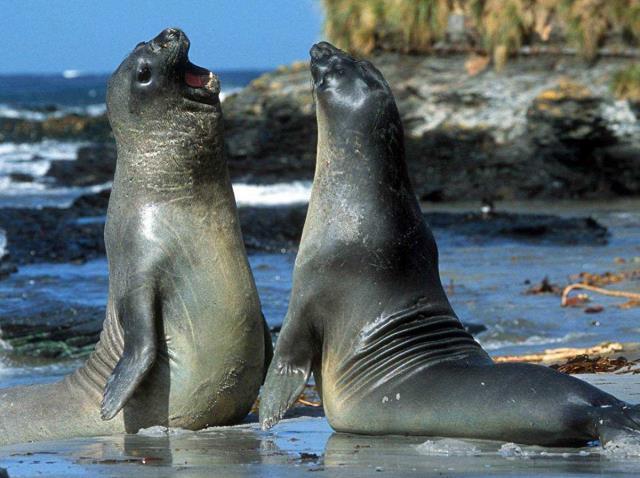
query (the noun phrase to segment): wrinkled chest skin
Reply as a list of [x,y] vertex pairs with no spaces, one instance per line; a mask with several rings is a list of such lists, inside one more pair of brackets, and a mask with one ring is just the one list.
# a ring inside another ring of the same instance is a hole
[[318,125],[318,145],[314,184],[294,273],[291,299],[260,401],[260,421],[265,430],[277,423],[299,395],[312,370],[321,389],[323,404],[330,425],[338,432],[375,435],[400,434],[478,438],[544,445],[580,444],[598,438],[605,444],[617,438],[640,437],[640,406],[631,406],[581,381],[540,366],[517,364],[496,364],[462,326],[449,303],[439,278],[437,246],[423,219],[405,167],[402,125],[390,88],[378,70],[366,61],[359,61],[324,41],[311,48],[311,68]]
[[[356,165],[340,175],[339,184],[321,181],[314,185],[314,192],[296,265],[292,306],[304,308],[299,314],[314,317],[313,330],[322,338],[321,361],[313,367],[316,375],[322,377],[323,402],[329,421],[339,423],[352,402],[356,404],[407,381],[437,363],[462,359],[485,362],[488,358],[476,342],[463,328],[450,306],[439,280],[436,245],[417,208],[410,189],[389,187],[386,183],[362,181],[372,173],[368,167],[363,171]],[[340,201],[336,201],[335,190],[340,191]],[[329,194],[324,190],[325,186],[333,191]],[[342,180],[349,186],[343,189]]]

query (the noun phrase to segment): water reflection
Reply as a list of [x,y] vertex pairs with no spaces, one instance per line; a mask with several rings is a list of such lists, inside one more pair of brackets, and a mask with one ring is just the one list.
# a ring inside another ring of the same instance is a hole
[[334,433],[317,410],[297,409],[299,416],[285,420],[272,431],[262,432],[255,420],[239,426],[214,428],[198,432],[152,429],[141,434],[8,446],[0,449],[0,466],[8,468],[11,478],[36,475],[137,477],[166,476],[272,476],[277,477],[298,476],[304,472],[314,471],[320,476],[368,476],[376,472],[386,472],[388,476],[440,476],[445,475],[468,476],[503,474],[518,476],[587,476],[603,473],[637,476],[640,465],[640,458],[607,455],[600,447],[572,448],[548,448],[516,445],[490,441],[396,436],[374,437]]

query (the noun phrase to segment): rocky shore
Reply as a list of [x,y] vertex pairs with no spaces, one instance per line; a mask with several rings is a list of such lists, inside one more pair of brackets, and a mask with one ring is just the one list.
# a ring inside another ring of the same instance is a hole
[[[579,198],[600,198],[640,194],[640,126],[637,120],[639,105],[614,99],[609,88],[610,76],[629,62],[606,58],[590,68],[576,58],[561,56],[525,57],[512,61],[499,73],[489,69],[475,73],[468,56],[426,57],[383,53],[371,60],[381,69],[394,91],[405,128],[407,158],[411,177],[418,195],[425,201],[450,201],[484,199]],[[316,137],[313,106],[306,64],[298,64],[260,77],[241,93],[224,101],[231,168],[249,180],[271,180],[275,178],[312,177]]]
[[[416,56],[387,53],[371,58],[391,84],[405,125],[407,158],[412,179],[418,196],[427,202],[492,199],[608,198],[640,195],[640,104],[615,98],[610,87],[612,76],[629,62],[624,59],[607,57],[590,66],[573,56],[553,55],[524,56],[509,62],[500,73],[488,68],[482,69],[482,60],[464,55]],[[313,179],[316,127],[307,63],[298,63],[261,76],[240,92],[230,96],[224,102],[229,167],[234,181],[266,183]],[[37,121],[15,118],[0,118],[0,141],[39,141],[44,138],[90,141],[98,145],[81,150],[80,161],[55,163],[49,175],[67,184],[81,185],[108,181],[112,176],[115,154],[109,126],[105,116],[91,117],[70,115]]]
[[[16,271],[19,266],[27,264],[69,262],[81,263],[105,255],[103,232],[109,195],[109,190],[99,193],[80,197],[68,208],[45,207],[40,209],[18,208],[0,208],[0,226],[5,232],[7,239],[7,254],[0,262],[8,272]],[[572,244],[605,245],[608,239],[608,229],[589,217],[564,218],[551,215],[516,214],[503,212],[483,213],[467,213],[427,212],[423,215],[436,233],[456,234],[465,236],[477,243],[505,239],[545,244]],[[296,248],[302,232],[307,209],[306,205],[268,207],[240,207],[239,213],[245,244],[249,251],[288,251]]]

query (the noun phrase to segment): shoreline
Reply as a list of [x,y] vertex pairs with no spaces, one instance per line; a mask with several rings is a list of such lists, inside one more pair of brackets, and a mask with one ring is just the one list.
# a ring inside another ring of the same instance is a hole
[[[490,441],[427,437],[383,436],[362,436],[334,433],[321,412],[310,407],[294,408],[277,427],[265,432],[259,429],[255,416],[249,416],[243,424],[230,427],[211,428],[196,432],[159,427],[143,430],[137,434],[75,439],[5,446],[0,448],[0,462],[12,478],[42,473],[48,476],[97,476],[128,477],[132,474],[143,477],[178,473],[182,476],[202,476],[214,473],[223,476],[299,476],[303,473],[314,472],[314,476],[358,477],[375,475],[404,477],[433,476],[484,476],[559,477],[580,470],[579,477],[602,473],[636,477],[640,450],[637,445],[615,443],[607,449],[595,445],[578,448],[548,448]],[[631,375],[592,374],[578,376],[627,401],[637,402],[640,377]]]

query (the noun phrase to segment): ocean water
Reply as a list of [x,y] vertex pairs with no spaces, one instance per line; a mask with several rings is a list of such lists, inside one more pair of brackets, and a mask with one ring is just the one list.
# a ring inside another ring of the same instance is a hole
[[[590,294],[591,304],[605,307],[600,314],[587,314],[583,308],[561,308],[559,295],[526,295],[527,288],[547,277],[553,283],[563,285],[568,283],[570,275],[582,272],[618,272],[640,270],[640,201],[619,204],[611,203],[607,207],[585,204],[580,207],[568,204],[562,213],[583,215],[588,210],[612,232],[611,240],[607,246],[585,245],[540,245],[507,240],[477,241],[453,234],[443,229],[436,229],[435,234],[440,253],[440,268],[442,281],[454,308],[463,322],[484,325],[488,329],[477,335],[477,339],[493,356],[533,353],[560,347],[588,347],[606,341],[640,342],[640,308],[625,309],[618,306],[625,300]],[[54,312],[69,306],[80,308],[90,307],[103,311],[107,299],[108,275],[106,258],[80,264],[38,264],[21,267],[19,272],[0,282],[0,316],[15,314],[23,316],[33,310]],[[249,258],[257,285],[266,319],[270,326],[280,326],[287,310],[295,257],[294,253],[262,253],[251,254]],[[49,381],[66,373],[80,362],[36,361],[15,356],[7,348],[0,356],[0,387],[32,382]],[[640,280],[629,280],[608,287],[640,292]],[[519,210],[517,206],[502,204],[505,209]],[[464,205],[447,210],[468,211]]]
[[[98,115],[104,113],[105,109],[104,105],[108,78],[109,74],[100,74],[86,75],[75,72],[64,72],[67,74],[33,75],[0,75],[0,117],[6,117],[32,119],[43,119],[51,115],[60,116],[71,112],[79,114]],[[224,70],[216,72],[220,80],[222,97],[237,91],[262,74],[263,70]]]

